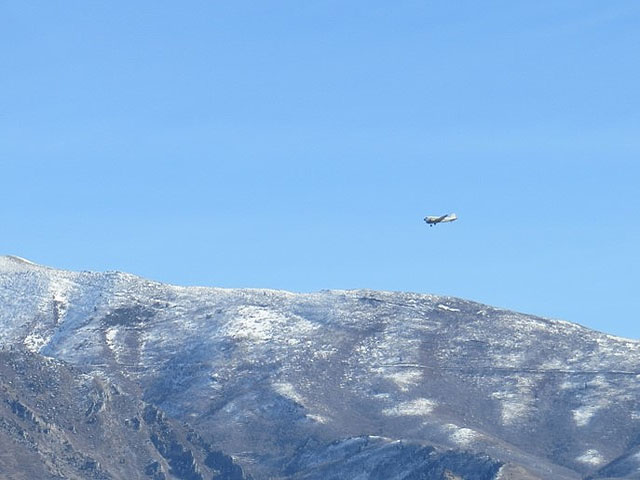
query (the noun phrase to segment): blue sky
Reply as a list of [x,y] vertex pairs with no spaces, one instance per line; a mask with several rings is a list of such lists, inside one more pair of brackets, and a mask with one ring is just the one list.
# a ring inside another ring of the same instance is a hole
[[[439,1],[274,1],[270,2],[164,1],[7,1],[0,3],[0,222],[0,251],[56,267],[83,270],[123,270],[170,283],[312,291],[327,288],[364,288],[444,294],[575,322],[622,336],[639,338],[640,150],[640,4],[636,1],[451,2]],[[427,228],[423,215],[457,212],[457,223]]]

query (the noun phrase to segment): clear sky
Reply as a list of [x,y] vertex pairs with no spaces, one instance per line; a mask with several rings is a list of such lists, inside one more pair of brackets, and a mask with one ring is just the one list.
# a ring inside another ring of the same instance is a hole
[[[636,1],[363,1],[95,1],[3,0],[0,5],[0,253],[19,255],[54,267],[81,270],[123,270],[165,282],[230,287],[263,287],[305,292],[328,288],[364,288],[444,294],[574,322],[618,335],[640,338],[640,3]],[[421,220],[426,214],[458,213],[459,221],[429,229]]]

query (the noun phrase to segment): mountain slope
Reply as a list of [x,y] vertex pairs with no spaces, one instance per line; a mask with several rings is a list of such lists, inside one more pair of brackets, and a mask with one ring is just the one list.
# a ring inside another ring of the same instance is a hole
[[487,478],[569,478],[623,472],[624,478],[640,478],[632,455],[640,437],[640,352],[637,342],[592,331],[574,324],[520,314],[454,298],[404,293],[361,291],[333,291],[305,294],[266,290],[235,290],[165,285],[122,273],[65,272],[36,265],[14,257],[0,257],[0,343],[15,345],[100,373],[112,382],[135,385],[144,401],[162,408],[169,417],[188,423],[216,448],[229,453],[258,478],[312,475],[301,462],[299,472],[290,471],[303,445],[312,440],[320,457],[328,445],[348,445],[355,438],[382,438],[435,449],[437,456],[449,451],[485,455],[505,466]]
[[54,479],[79,480],[94,479],[101,480],[114,478],[163,480],[169,478],[200,480],[207,478],[224,478],[228,480],[245,480],[242,469],[221,453],[213,450],[195,434],[169,419],[158,409],[127,394],[122,387],[111,382],[98,373],[92,374],[32,353],[12,349],[0,352],[0,443],[2,447],[0,458],[0,477],[15,479]]

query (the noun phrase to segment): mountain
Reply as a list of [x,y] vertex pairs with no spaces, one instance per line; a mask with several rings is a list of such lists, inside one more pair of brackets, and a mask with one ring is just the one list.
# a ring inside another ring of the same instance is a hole
[[[116,388],[130,405],[127,415],[106,409],[115,439],[98,442],[108,451],[129,418],[144,418],[145,409],[155,409],[202,470],[211,451],[237,474],[262,479],[521,479],[640,478],[640,343],[596,332],[571,323],[521,314],[451,297],[362,290],[297,294],[281,291],[170,286],[123,273],[68,272],[40,266],[16,257],[0,257],[0,345],[27,366],[22,376],[29,375],[29,361],[50,376],[48,369],[81,370],[88,378],[100,380],[103,389]],[[148,426],[134,442],[139,453],[129,456],[142,476],[152,458],[165,478],[185,478],[162,457],[169,450],[150,446]],[[41,416],[28,389],[20,389],[3,401],[9,418],[17,416],[7,403],[16,400]],[[59,383],[65,392],[84,392],[89,386],[73,376]],[[105,478],[139,478],[110,467],[102,461]],[[82,421],[83,408],[68,411],[69,422]],[[201,478],[222,478],[214,466]],[[0,479],[9,461],[0,455]],[[52,472],[50,465],[41,454],[42,471]]]

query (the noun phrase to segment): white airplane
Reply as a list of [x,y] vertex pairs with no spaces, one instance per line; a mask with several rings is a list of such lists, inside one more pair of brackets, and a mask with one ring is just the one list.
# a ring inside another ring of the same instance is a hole
[[438,223],[451,222],[457,220],[457,216],[454,212],[450,214],[446,214],[441,216],[426,216],[423,220],[431,227]]

